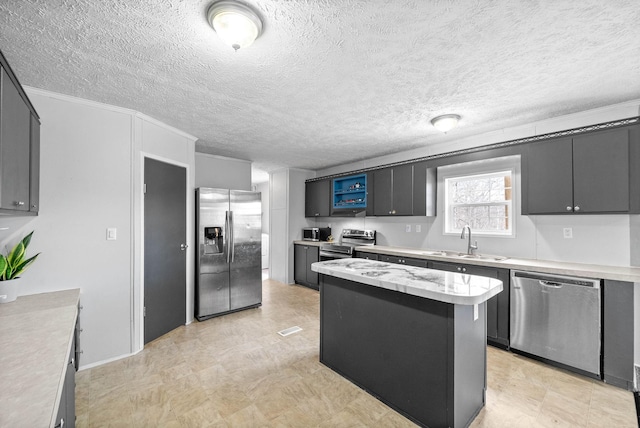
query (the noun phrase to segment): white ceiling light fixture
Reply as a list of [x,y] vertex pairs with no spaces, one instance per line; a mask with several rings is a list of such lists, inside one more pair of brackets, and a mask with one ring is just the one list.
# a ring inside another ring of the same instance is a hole
[[250,46],[261,33],[263,24],[260,18],[252,9],[245,5],[235,1],[223,0],[211,4],[207,12],[207,17],[210,24],[223,41],[237,51],[238,49]]
[[461,118],[458,114],[446,114],[433,118],[431,121],[432,125],[437,129],[445,133],[457,126],[458,122]]

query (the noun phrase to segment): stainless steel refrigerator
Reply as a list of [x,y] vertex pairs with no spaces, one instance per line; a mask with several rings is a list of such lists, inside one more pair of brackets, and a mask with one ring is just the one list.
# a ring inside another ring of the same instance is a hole
[[196,192],[196,216],[198,251],[196,257],[196,281],[195,316],[200,321],[215,316],[244,309],[260,306],[262,301],[261,260],[261,219],[262,213],[260,192],[241,191],[224,189],[198,188]]

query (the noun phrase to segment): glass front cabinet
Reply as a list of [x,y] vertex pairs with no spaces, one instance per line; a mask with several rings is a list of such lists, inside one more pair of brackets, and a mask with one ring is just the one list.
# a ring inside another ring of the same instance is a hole
[[367,207],[367,174],[362,174],[354,175],[332,179],[332,214],[338,214],[342,213],[346,215],[359,213],[365,211]]

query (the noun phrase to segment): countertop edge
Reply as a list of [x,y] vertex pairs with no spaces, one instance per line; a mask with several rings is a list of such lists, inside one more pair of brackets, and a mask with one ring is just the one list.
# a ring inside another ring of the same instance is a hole
[[382,246],[364,246],[356,247],[355,250],[364,252],[445,262],[472,265],[546,273],[562,275],[577,276],[629,282],[640,282],[640,267],[633,267],[584,264],[572,262],[561,262],[531,259],[508,258],[504,260],[495,260],[464,258],[423,254],[429,250],[400,247]]
[[[492,281],[499,282],[499,284],[478,295],[468,296],[457,294],[452,294],[444,292],[417,288],[398,283],[392,283],[382,282],[377,279],[372,278],[353,273],[340,271],[322,264],[324,262],[316,262],[311,265],[312,270],[320,274],[332,276],[347,280],[361,283],[369,286],[381,288],[406,294],[418,297],[425,298],[445,303],[461,305],[476,305],[487,301],[504,290],[504,284],[499,279],[479,277],[476,275],[471,275],[448,272],[446,274],[464,277],[476,277]],[[420,270],[436,270],[419,267],[411,266],[402,266],[406,268]],[[379,262],[371,261],[371,263],[381,263]]]
[[[68,368],[68,362],[72,351],[71,347],[74,337],[76,325],[73,323],[70,329],[69,333],[67,349],[60,374],[60,379],[56,396],[54,408],[51,417],[50,427],[55,428],[57,420],[56,420],[62,398],[62,395],[65,384],[66,371]],[[80,293],[80,289],[78,289],[78,299],[75,305],[74,318],[76,320],[79,314],[78,308]]]

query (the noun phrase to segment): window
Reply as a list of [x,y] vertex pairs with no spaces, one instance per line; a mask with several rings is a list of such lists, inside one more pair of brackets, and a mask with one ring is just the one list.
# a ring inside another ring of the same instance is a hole
[[513,195],[514,169],[510,168],[501,170],[472,175],[452,175],[444,178],[445,198],[445,233],[460,233],[464,225],[469,225],[474,234],[513,236],[514,211],[513,206]]

